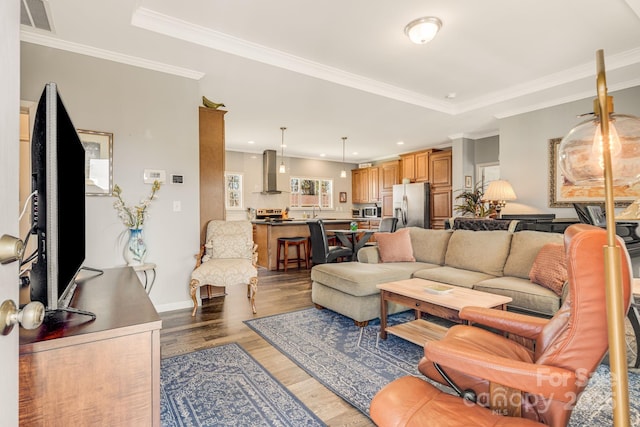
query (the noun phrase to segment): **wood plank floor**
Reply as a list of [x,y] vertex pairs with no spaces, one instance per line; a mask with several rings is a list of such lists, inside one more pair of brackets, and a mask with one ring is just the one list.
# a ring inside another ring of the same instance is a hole
[[237,342],[329,426],[374,426],[371,420],[318,382],[244,324],[244,320],[278,314],[311,307],[311,291],[310,270],[290,270],[286,273],[280,272],[270,272],[262,268],[259,271],[259,285],[257,297],[257,314],[253,316],[246,294],[246,287],[242,286],[227,288],[228,296],[206,300],[198,310],[195,317],[191,317],[191,309],[187,309],[161,313],[163,324],[161,332],[161,358],[169,357],[231,342]]

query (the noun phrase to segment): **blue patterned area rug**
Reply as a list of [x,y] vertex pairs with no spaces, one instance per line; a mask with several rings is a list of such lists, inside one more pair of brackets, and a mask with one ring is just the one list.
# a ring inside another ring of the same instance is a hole
[[324,426],[325,424],[271,375],[251,356],[237,344],[232,343],[165,359],[161,363],[161,425],[166,427],[184,426]]
[[[426,379],[416,368],[423,353],[423,348],[391,335],[384,341],[376,339],[380,321],[375,320],[361,331],[352,320],[331,311],[312,308],[279,315],[249,320],[244,322],[308,373],[364,414],[369,416],[369,405],[374,395],[386,384],[402,376],[411,375]],[[574,410],[569,426],[574,427],[590,425],[612,425],[611,392],[608,366],[602,364],[594,374]],[[629,378],[631,425],[640,425],[640,374],[629,372]],[[409,311],[391,316],[389,320],[390,325],[412,319]],[[435,384],[446,391],[446,387]]]

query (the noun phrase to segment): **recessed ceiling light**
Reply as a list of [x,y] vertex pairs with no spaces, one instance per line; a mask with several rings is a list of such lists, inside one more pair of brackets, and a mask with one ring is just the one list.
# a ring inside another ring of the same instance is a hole
[[404,145],[404,141],[399,141],[395,144],[400,145]]
[[444,97],[447,99],[455,99],[457,95],[455,92],[451,92],[449,93]]
[[353,152],[352,155],[357,155],[360,153],[356,152]]
[[327,155],[325,153],[321,153],[320,156],[320,157],[324,157]]
[[247,144],[253,144],[256,142],[252,140],[251,140],[247,142],[249,143]]

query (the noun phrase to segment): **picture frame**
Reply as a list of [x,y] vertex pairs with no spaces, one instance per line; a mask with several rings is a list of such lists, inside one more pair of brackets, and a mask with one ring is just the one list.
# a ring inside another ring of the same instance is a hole
[[113,188],[113,133],[81,129],[77,129],[78,136],[85,150],[85,194],[91,196],[112,196]]
[[342,203],[346,203],[347,201],[347,192],[340,192],[339,195],[339,202]]
[[[549,179],[548,183],[549,199],[549,207],[553,208],[564,207],[573,207],[573,203],[582,203],[587,205],[601,203],[604,201],[604,186],[595,187],[574,185],[564,177],[560,169],[558,155],[560,142],[563,138],[554,138],[549,140],[548,144],[549,166]],[[614,191],[615,207],[625,207],[640,197],[640,183],[633,186],[614,186]]]
[[465,178],[464,185],[466,189],[472,188],[472,176],[466,175]]

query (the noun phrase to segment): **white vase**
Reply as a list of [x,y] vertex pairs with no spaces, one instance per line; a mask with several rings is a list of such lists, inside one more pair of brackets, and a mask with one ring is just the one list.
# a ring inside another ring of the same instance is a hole
[[128,265],[132,266],[144,264],[147,252],[147,248],[144,239],[143,228],[129,228],[129,238],[124,249],[124,258]]

